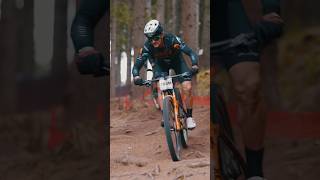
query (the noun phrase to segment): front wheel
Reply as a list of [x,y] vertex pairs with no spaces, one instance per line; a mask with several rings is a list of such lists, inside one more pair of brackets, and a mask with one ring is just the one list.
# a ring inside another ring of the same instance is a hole
[[181,136],[180,134],[181,139],[181,143],[183,148],[187,148],[188,146],[188,132],[187,128],[183,128],[181,132],[180,130]]
[[186,114],[183,108],[183,105],[181,95],[179,89],[176,88],[174,89],[176,98],[179,104],[179,118],[181,118],[183,126],[183,128],[180,132],[181,142],[183,148],[187,148],[188,146],[188,130],[186,120]]
[[168,96],[164,98],[163,103],[163,116],[165,133],[169,151],[172,159],[174,161],[179,161],[180,159],[180,153],[182,145],[181,144],[181,138],[182,140],[181,134],[182,136],[181,132],[177,131],[175,127],[176,127],[175,122],[175,115],[174,110],[173,101],[172,97]]

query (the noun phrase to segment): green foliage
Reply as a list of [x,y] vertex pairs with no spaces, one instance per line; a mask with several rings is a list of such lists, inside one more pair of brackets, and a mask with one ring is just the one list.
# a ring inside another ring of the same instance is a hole
[[119,49],[127,44],[128,44],[129,39],[130,41],[129,36],[130,28],[133,22],[132,15],[132,11],[127,3],[122,2],[112,3],[111,14],[111,18],[116,21],[117,25],[117,49]]
[[298,105],[306,101],[304,93],[312,91],[309,89],[315,89],[319,82],[320,72],[320,27],[316,27],[314,28],[310,28],[297,31],[291,30],[291,32],[287,32],[281,40],[279,44],[279,78],[280,90],[284,100],[290,109],[303,110],[296,107],[305,108]]
[[151,3],[151,17],[147,17],[146,21],[147,20],[156,19],[157,9],[157,1],[159,0],[152,0]]
[[197,95],[203,96],[207,96],[210,95],[210,70],[202,70],[204,71],[200,71],[197,75]]

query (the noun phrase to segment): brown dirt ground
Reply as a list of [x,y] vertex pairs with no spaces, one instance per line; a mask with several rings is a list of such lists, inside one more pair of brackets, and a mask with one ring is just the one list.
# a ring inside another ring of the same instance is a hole
[[167,146],[163,129],[160,125],[160,120],[161,116],[159,111],[152,106],[142,105],[139,107],[134,107],[133,110],[125,111],[117,109],[117,106],[111,106],[111,116],[110,147],[110,161],[111,179],[116,180],[139,179],[193,179],[198,180],[210,178],[210,162],[209,117],[209,107],[194,107],[194,115],[198,127],[189,133],[189,148],[182,150],[182,160],[178,162],[172,162]]

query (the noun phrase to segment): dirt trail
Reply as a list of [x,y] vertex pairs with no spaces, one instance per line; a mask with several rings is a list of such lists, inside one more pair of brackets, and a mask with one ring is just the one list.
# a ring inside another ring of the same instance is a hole
[[110,167],[111,173],[110,177],[115,180],[134,179],[196,179],[198,180],[210,178],[210,160],[209,117],[209,107],[194,107],[194,117],[196,118],[197,128],[189,133],[189,147],[182,152],[182,160],[178,162],[172,162],[165,139],[164,131],[160,124],[160,112],[156,110],[153,106],[142,105],[142,106],[129,111],[119,110],[115,106],[111,106],[110,152]]

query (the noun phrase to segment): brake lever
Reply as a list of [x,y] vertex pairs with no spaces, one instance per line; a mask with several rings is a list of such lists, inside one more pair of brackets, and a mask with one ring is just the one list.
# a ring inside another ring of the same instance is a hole
[[193,75],[194,74],[190,71],[191,72],[185,72],[182,74],[182,78],[183,76],[185,78]]
[[150,87],[152,83],[150,81],[146,80],[143,82],[143,85],[147,86],[145,87]]

